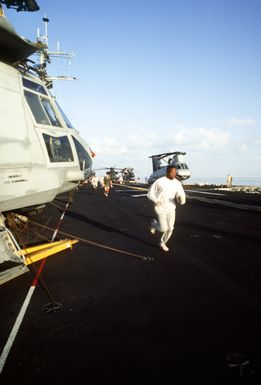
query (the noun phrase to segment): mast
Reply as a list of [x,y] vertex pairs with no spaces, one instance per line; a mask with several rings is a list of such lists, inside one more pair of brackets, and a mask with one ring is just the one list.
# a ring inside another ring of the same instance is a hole
[[36,69],[40,77],[46,84],[48,88],[52,88],[53,80],[74,80],[77,78],[63,75],[57,76],[48,76],[46,69],[47,64],[51,62],[51,57],[65,59],[71,63],[75,56],[74,51],[66,52],[60,51],[60,44],[58,40],[57,45],[57,51],[50,51],[48,41],[48,26],[49,20],[45,14],[44,18],[42,19],[44,23],[44,35],[41,35],[38,27],[37,32],[37,42],[43,45],[43,48],[39,52],[39,64]]

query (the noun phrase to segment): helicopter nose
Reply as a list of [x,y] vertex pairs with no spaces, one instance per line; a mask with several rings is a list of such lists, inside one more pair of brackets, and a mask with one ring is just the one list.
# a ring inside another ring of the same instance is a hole
[[84,179],[84,173],[83,171],[73,170],[68,170],[66,173],[65,177],[68,182],[72,182],[82,180]]

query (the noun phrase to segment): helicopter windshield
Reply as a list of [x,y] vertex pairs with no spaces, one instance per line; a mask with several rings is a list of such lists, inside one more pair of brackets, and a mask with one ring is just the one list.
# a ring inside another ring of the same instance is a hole
[[68,128],[73,128],[73,126],[68,118],[60,106],[57,101],[55,101],[56,105],[60,112]]
[[23,79],[23,86],[26,88],[28,88],[36,92],[41,93],[45,95],[48,95],[44,87],[43,86],[28,79],[24,78]]
[[45,111],[47,114],[52,125],[55,126],[61,127],[61,124],[58,119],[55,113],[55,112],[52,107],[49,100],[47,98],[41,97],[40,98],[40,99],[45,110]]
[[50,123],[43,108],[37,95],[33,93],[28,91],[24,91],[25,96],[28,103],[32,112],[37,123],[41,124],[50,125]]
[[87,169],[91,167],[91,163],[90,158],[87,152],[80,142],[73,136],[72,136],[76,149],[77,154],[79,159],[81,170],[83,170]]
[[58,127],[62,127],[61,123],[60,123],[52,106],[48,98],[41,96],[40,97],[36,94],[25,90],[24,93],[31,110],[37,123],[41,124],[50,125]]

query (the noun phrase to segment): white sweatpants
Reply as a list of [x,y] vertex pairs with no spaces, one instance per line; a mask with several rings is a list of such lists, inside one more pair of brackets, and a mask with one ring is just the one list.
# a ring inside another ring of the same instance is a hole
[[163,210],[163,209],[156,206],[155,209],[158,218],[157,222],[158,222],[156,229],[160,232],[163,233],[161,238],[161,242],[165,243],[168,241],[172,234],[174,229],[175,220],[175,216],[176,212],[174,208],[170,211]]

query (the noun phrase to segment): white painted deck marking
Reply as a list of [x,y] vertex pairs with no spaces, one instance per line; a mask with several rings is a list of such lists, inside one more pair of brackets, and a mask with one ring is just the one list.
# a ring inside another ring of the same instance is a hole
[[235,203],[229,201],[214,199],[216,198],[209,198],[194,196],[189,196],[190,195],[187,196],[188,200],[196,200],[208,203],[226,206],[243,210],[252,211],[261,212],[261,206],[251,205],[247,204]]
[[220,193],[215,193],[203,191],[193,190],[186,190],[186,193],[192,192],[202,194],[214,195],[221,196],[225,196],[228,194]]
[[13,344],[19,329],[22,322],[28,306],[30,302],[31,298],[36,287],[37,286],[31,286],[28,292],[21,309],[18,315],[12,330],[10,334],[6,344],[1,354],[0,359],[0,375],[4,367],[5,363]]
[[[29,289],[21,309],[18,315],[12,330],[10,334],[6,344],[1,354],[0,359],[0,375],[4,367],[5,363],[13,344],[20,327],[34,291],[38,283],[40,275],[45,264],[47,258],[43,259],[39,268],[38,269],[34,279]],[[58,231],[66,211],[69,206],[69,202],[67,202],[59,221],[58,225],[53,234],[51,241],[52,243],[55,239]]]
[[121,193],[130,192],[134,192],[139,190],[135,189],[123,189],[125,190],[121,189],[123,190],[113,190],[116,192],[123,192]]

